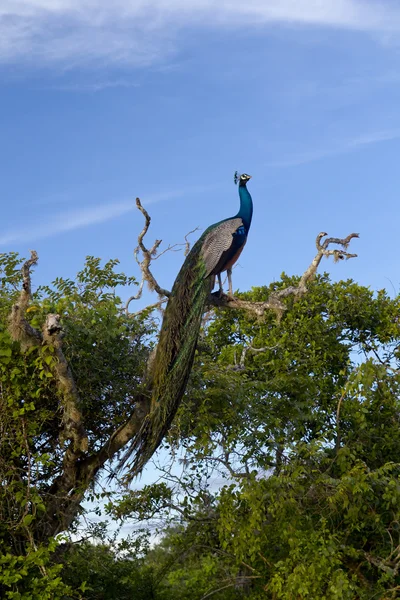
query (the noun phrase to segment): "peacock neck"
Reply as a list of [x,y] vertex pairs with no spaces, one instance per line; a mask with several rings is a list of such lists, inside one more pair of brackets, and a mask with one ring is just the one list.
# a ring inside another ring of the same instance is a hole
[[249,230],[252,218],[253,210],[253,205],[252,198],[245,184],[243,184],[239,186],[240,208],[237,216],[242,219],[247,230]]

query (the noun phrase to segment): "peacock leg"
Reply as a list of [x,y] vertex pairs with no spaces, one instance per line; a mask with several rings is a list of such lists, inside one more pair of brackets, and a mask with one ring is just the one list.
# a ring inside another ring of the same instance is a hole
[[219,291],[220,295],[224,294],[223,293],[223,288],[221,275],[219,272],[218,274],[217,277],[218,275]]
[[230,267],[228,270],[227,268],[228,286],[228,294],[233,297],[232,277],[231,279],[232,272],[232,270]]

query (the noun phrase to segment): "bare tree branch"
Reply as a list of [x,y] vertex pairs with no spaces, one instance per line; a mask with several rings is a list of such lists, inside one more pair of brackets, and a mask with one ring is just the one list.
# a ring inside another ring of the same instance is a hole
[[400,545],[392,551],[392,553],[386,559],[382,559],[374,556],[364,551],[364,555],[368,562],[391,576],[396,577],[399,571],[400,565]]
[[258,579],[262,578],[262,576],[261,575],[251,576],[247,576],[241,575],[232,580],[231,579],[225,580],[227,581],[231,581],[230,583],[226,585],[212,591],[202,596],[201,600],[204,600],[219,592],[231,587],[236,586],[234,587],[239,587],[245,582],[249,580]]
[[[162,305],[166,303],[168,299],[164,298],[165,299],[162,299],[157,302],[147,306],[133,313],[129,313],[129,317],[134,317],[139,315],[146,311],[150,311],[156,308],[161,309]],[[131,297],[129,301],[129,302],[135,299],[136,298]],[[127,309],[129,306],[129,304],[127,304]]]
[[31,297],[31,279],[30,274],[31,268],[37,264],[38,260],[38,255],[36,251],[32,250],[30,259],[26,260],[21,269],[23,278],[23,282],[22,287],[18,301],[12,307],[9,322],[9,329],[13,339],[20,342],[25,349],[31,346],[38,346],[42,344],[43,340],[41,332],[32,327],[26,319],[25,316]]
[[[356,258],[357,254],[350,254],[347,249],[352,239],[360,236],[356,233],[352,233],[345,238],[326,238],[322,243],[322,239],[328,235],[326,232],[320,232],[316,239],[317,253],[309,266],[304,272],[297,286],[290,286],[284,289],[271,293],[267,301],[259,302],[254,302],[218,293],[211,293],[206,304],[211,307],[246,311],[261,320],[267,311],[273,310],[280,318],[287,307],[281,300],[291,295],[300,297],[307,293],[307,284],[314,279],[322,258],[333,256],[335,262],[345,259]],[[150,288],[159,294],[160,300],[149,307],[141,310],[133,315],[139,314],[148,308],[160,307],[164,297],[169,298],[170,292],[159,285],[150,269],[152,260],[156,259],[166,252],[175,248],[178,244],[171,246],[157,255],[157,251],[162,241],[157,239],[149,250],[145,245],[143,240],[149,229],[151,221],[151,217],[141,204],[140,199],[136,198],[136,205],[145,218],[145,224],[138,237],[138,245],[133,253],[142,273],[142,277],[137,294],[130,297],[126,303],[125,310],[128,315],[129,304],[133,301],[140,298],[142,294],[144,283],[148,283]],[[188,253],[189,249],[188,236],[197,230],[197,228],[188,233],[185,237],[185,257]],[[332,244],[340,246],[340,248],[329,249]],[[139,260],[139,252],[142,253],[143,259]]]
[[230,453],[226,452],[223,454],[225,455],[215,456],[214,455],[205,457],[202,459],[208,462],[217,462],[223,465],[233,479],[242,479],[246,478],[247,480],[250,476],[250,474],[247,470],[243,472],[237,472],[232,466],[230,462]]
[[251,345],[243,347],[240,358],[238,363],[235,358],[235,363],[232,367],[232,370],[239,371],[244,370],[245,366],[245,362],[246,356],[248,352],[255,354],[264,352],[268,350],[273,350],[279,347],[279,344],[272,347],[255,348]]
[[[151,218],[146,210],[142,205],[140,199],[136,197],[136,205],[139,211],[143,214],[145,221],[144,227],[138,236],[138,244],[134,251],[134,256],[142,274],[138,292],[130,297],[127,301],[125,307],[125,312],[131,316],[136,316],[146,310],[156,308],[160,308],[169,296],[170,292],[160,286],[152,273],[150,269],[152,261],[157,260],[166,253],[171,251],[176,252],[184,248],[184,257],[190,252],[190,243],[188,239],[190,235],[199,229],[197,228],[193,229],[185,235],[185,242],[170,245],[159,253],[158,250],[162,241],[157,239],[149,250],[145,245],[144,238],[150,228]],[[160,301],[133,313],[129,313],[129,306],[132,301],[140,299],[142,295],[145,282],[147,283],[152,291],[156,291],[160,297]],[[140,252],[142,256],[140,260]]]
[[[281,300],[291,295],[298,297],[303,296],[307,291],[307,284],[314,279],[321,261],[323,257],[333,256],[335,261],[357,257],[357,255],[348,253],[346,250],[350,242],[354,238],[358,238],[359,234],[353,233],[345,238],[327,238],[321,246],[321,239],[327,235],[325,232],[321,232],[316,239],[317,253],[310,265],[303,274],[297,287],[293,286],[271,293],[267,301],[261,302],[252,302],[225,295],[211,294],[208,301],[209,305],[221,308],[243,310],[259,318],[263,317],[266,311],[273,310],[280,316],[287,309]],[[339,244],[343,249],[328,249],[331,244]]]
[[196,228],[188,232],[185,236],[185,247],[184,254],[185,258],[189,253],[190,249],[190,243],[188,239],[189,235],[190,235],[193,233],[194,233],[199,230],[199,227],[196,227]]
[[98,453],[97,452],[87,464],[90,464],[90,468],[100,468],[106,461],[110,459],[130,441],[139,431],[150,408],[150,397],[144,393],[143,395],[135,400],[135,406],[131,417],[113,433]]
[[[151,218],[146,210],[142,205],[140,199],[136,197],[136,205],[139,211],[143,214],[145,221],[144,226],[138,237],[138,246],[134,249],[134,254],[136,261],[141,269],[142,277],[137,294],[130,297],[126,303],[125,310],[128,314],[129,305],[131,301],[139,299],[141,296],[143,291],[144,283],[147,282],[151,290],[156,291],[160,297],[164,296],[169,297],[170,292],[159,286],[150,269],[151,262],[155,257],[162,240],[156,240],[151,248],[149,250],[144,244],[144,238],[148,231],[151,222]],[[139,252],[142,252],[142,261],[139,257]]]
[[347,391],[345,386],[345,388],[340,397],[338,403],[336,413],[336,438],[335,447],[336,453],[337,455],[340,449],[341,438],[340,431],[340,412],[342,403],[345,397]]

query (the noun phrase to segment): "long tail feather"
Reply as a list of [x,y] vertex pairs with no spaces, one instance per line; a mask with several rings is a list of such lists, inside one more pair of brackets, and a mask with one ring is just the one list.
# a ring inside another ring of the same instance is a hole
[[206,301],[212,289],[214,277],[208,276],[201,252],[204,233],[188,255],[175,281],[164,315],[160,336],[152,369],[152,397],[150,411],[139,433],[133,441],[128,453],[122,460],[124,463],[134,450],[136,456],[129,468],[129,479],[140,473],[144,466],[155,452],[166,434],[179,407],[191,371]]

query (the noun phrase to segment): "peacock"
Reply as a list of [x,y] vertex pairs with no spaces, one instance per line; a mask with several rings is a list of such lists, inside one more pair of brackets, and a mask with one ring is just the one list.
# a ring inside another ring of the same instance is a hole
[[176,413],[185,390],[192,366],[203,315],[207,300],[215,284],[215,275],[219,283],[219,294],[223,293],[221,273],[227,271],[229,295],[233,296],[231,272],[233,266],[238,259],[246,243],[252,219],[253,205],[251,196],[246,185],[252,176],[245,174],[238,175],[236,171],[234,179],[239,188],[240,206],[239,212],[233,217],[220,221],[208,227],[190,251],[175,281],[165,310],[158,344],[150,375],[152,386],[150,411],[122,463],[135,451],[135,459],[129,469],[132,477],[139,473],[158,447],[169,428]]

